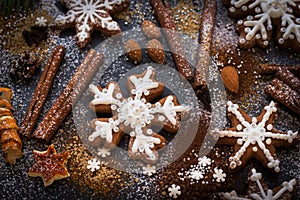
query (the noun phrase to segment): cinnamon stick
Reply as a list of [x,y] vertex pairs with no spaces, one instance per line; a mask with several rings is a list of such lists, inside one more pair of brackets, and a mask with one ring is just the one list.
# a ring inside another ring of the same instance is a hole
[[208,73],[208,69],[211,63],[210,54],[211,44],[213,33],[213,28],[214,28],[216,12],[217,8],[217,4],[215,0],[206,0],[204,4],[203,9],[201,16],[201,21],[199,29],[199,39],[198,54],[198,58],[194,80],[194,88],[196,92],[196,94],[198,90],[202,91],[206,89],[207,85],[206,81],[206,77]]
[[294,90],[300,94],[300,79],[295,76],[295,75],[285,68],[281,68],[280,71],[279,69],[275,75],[275,77],[276,77],[288,85]]
[[292,72],[296,75],[299,76],[300,74],[300,66],[290,66],[280,65],[264,64],[260,64],[259,67],[259,73],[262,74],[275,74],[278,70],[282,69],[286,69]]
[[58,46],[54,48],[54,49],[51,53],[47,63],[38,83],[26,114],[21,125],[20,130],[20,134],[28,138],[29,138],[37,122],[39,116],[41,112],[47,97],[54,80],[57,71],[64,56],[65,52],[65,48],[62,46]]
[[265,93],[272,97],[274,99],[282,104],[288,108],[295,113],[299,115],[300,115],[300,94],[290,88],[288,85],[276,78],[272,80],[270,84],[265,87]]
[[33,134],[34,137],[45,140],[49,142],[60,125],[70,112],[72,108],[72,104],[76,103],[87,84],[93,76],[97,70],[99,65],[103,59],[103,54],[99,53],[92,49],[88,53],[86,57],[75,73],[71,79],[68,84],[55,102],[47,113],[38,127]]
[[167,0],[151,0],[151,4],[154,9],[156,15],[160,24],[163,29],[163,32],[165,36],[169,47],[172,53],[172,56],[176,66],[179,73],[183,75],[183,77],[187,79],[187,80],[191,80],[193,77],[193,72],[191,67],[186,59],[184,51],[181,45],[179,37],[177,33],[176,28],[174,16],[170,6]]

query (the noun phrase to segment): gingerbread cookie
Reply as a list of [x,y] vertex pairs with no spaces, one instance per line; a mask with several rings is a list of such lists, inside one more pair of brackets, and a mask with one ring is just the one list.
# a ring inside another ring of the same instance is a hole
[[123,134],[127,133],[131,136],[128,146],[128,153],[131,158],[136,159],[140,159],[148,163],[155,163],[158,159],[158,150],[162,148],[166,145],[166,139],[152,130],[150,126],[157,125],[161,125],[164,130],[174,133],[179,129],[181,113],[188,110],[188,108],[179,104],[175,96],[170,95],[153,104],[150,101],[160,97],[164,88],[163,84],[155,80],[155,72],[152,67],[148,67],[142,74],[128,76],[128,84],[131,97],[124,98],[116,83],[110,83],[103,89],[94,85],[90,85],[90,90],[94,97],[90,104],[91,109],[101,112],[97,114],[104,114],[111,113],[113,117],[107,118],[97,118],[90,124],[94,131],[88,138],[92,145],[98,145],[103,144],[107,147],[112,148],[116,147],[119,143]]
[[248,177],[248,184],[247,195],[238,195],[235,190],[229,193],[224,193],[223,196],[225,199],[232,200],[250,200],[263,199],[276,200],[274,199],[288,200],[292,199],[293,195],[296,191],[296,187],[297,183],[296,179],[293,179],[288,182],[284,182],[279,186],[271,190],[268,187],[262,178],[262,174],[255,171],[257,170],[253,168],[249,174]]
[[113,21],[110,15],[118,12],[125,9],[129,6],[130,2],[129,0],[99,0],[101,1],[93,0],[89,1],[77,0],[62,0],[60,1],[69,11],[63,16],[59,15],[52,26],[54,28],[62,29],[74,27],[76,28],[76,39],[79,47],[82,48],[86,46],[91,40],[91,35],[93,30],[97,30],[101,31],[104,35],[111,36],[122,32],[117,22]]
[[57,154],[53,144],[48,147],[46,151],[38,151],[34,150],[33,152],[35,160],[35,162],[31,168],[29,170],[28,175],[32,177],[42,177],[45,186],[48,186],[52,184],[54,180],[57,180],[65,178],[70,176],[66,167],[66,163],[68,158],[69,158],[69,154],[68,152],[64,152],[61,154]]
[[300,16],[300,2],[284,0],[272,0],[268,1],[260,0],[246,0],[248,1],[241,0],[235,1],[223,0],[224,4],[230,8],[228,13],[231,18],[238,19],[237,26],[237,30],[240,35],[239,38],[238,43],[241,48],[251,48],[257,45],[264,48],[268,47],[270,45],[273,32],[276,32],[276,43],[283,48],[292,48],[296,51],[300,52],[300,20],[298,19]]
[[219,144],[233,145],[234,151],[229,159],[230,165],[230,169],[235,170],[241,167],[245,166],[246,162],[252,157],[258,159],[264,166],[277,172],[280,171],[279,165],[280,161],[276,157],[276,152],[275,147],[283,146],[287,147],[292,145],[296,138],[298,133],[290,131],[286,133],[275,129],[273,124],[275,120],[277,111],[276,104],[272,101],[267,107],[266,105],[259,116],[251,118],[244,111],[240,109],[238,105],[229,101],[227,104],[227,114],[233,126],[225,131],[219,131]]

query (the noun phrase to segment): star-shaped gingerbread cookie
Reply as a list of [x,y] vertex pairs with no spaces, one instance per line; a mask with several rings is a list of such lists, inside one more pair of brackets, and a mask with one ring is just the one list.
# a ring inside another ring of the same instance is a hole
[[98,30],[102,32],[105,36],[111,36],[122,32],[117,22],[113,21],[110,15],[122,10],[123,10],[129,6],[130,2],[129,0],[59,0],[68,10],[68,11],[64,16],[60,15],[56,18],[55,22],[52,25],[53,28],[62,29],[76,27],[76,39],[79,47],[82,48],[86,46],[91,40],[91,35],[94,30]]
[[68,158],[69,158],[69,154],[68,152],[64,152],[61,154],[57,154],[53,144],[48,147],[46,151],[38,151],[34,150],[33,152],[35,160],[35,162],[31,168],[29,170],[29,176],[34,177],[42,177],[45,186],[48,186],[52,184],[54,180],[57,180],[65,178],[70,176],[66,167],[66,163]]
[[224,193],[223,196],[225,199],[232,200],[259,200],[257,199],[266,200],[274,200],[279,199],[284,200],[288,200],[292,199],[294,192],[295,194],[297,182],[296,179],[293,179],[288,182],[284,182],[279,186],[273,189],[269,189],[265,182],[262,178],[262,174],[255,171],[257,170],[253,168],[249,174],[248,177],[248,184],[247,195],[239,195],[233,190],[232,192],[228,193]]
[[240,109],[238,105],[229,101],[227,104],[227,115],[231,121],[232,127],[224,131],[219,131],[219,144],[232,145],[234,149],[234,151],[229,159],[230,164],[229,165],[230,169],[234,170],[244,166],[249,159],[253,157],[260,161],[264,166],[277,172],[281,171],[280,170],[275,148],[282,146],[287,147],[292,145],[298,133],[290,131],[284,132],[275,129],[273,125],[277,114],[277,109],[275,103],[272,101],[267,107],[266,105],[260,115],[251,119],[244,111]]

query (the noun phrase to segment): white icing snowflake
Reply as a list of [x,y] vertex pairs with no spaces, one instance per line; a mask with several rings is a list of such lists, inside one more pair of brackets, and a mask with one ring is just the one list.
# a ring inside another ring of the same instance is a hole
[[217,182],[224,182],[226,177],[226,175],[223,171],[222,169],[218,169],[217,166],[215,169],[214,167],[214,172],[213,176]]
[[277,109],[273,100],[269,105],[264,107],[265,112],[262,116],[261,120],[258,121],[254,116],[251,121],[245,119],[239,109],[239,106],[230,101],[226,104],[228,105],[227,111],[231,116],[231,121],[234,120],[233,127],[228,130],[219,132],[220,139],[224,138],[229,139],[236,140],[235,149],[239,149],[229,158],[230,164],[230,168],[233,169],[243,164],[242,159],[244,159],[245,152],[251,148],[253,154],[262,152],[262,154],[268,162],[267,165],[269,168],[273,168],[277,173],[280,170],[279,165],[279,160],[277,160],[275,152],[271,153],[269,149],[275,149],[274,145],[271,140],[279,140],[288,144],[293,142],[297,135],[297,132],[288,131],[287,134],[278,131],[274,129],[272,124],[274,120],[270,121],[271,117],[275,115],[277,111]]
[[104,158],[110,155],[110,149],[106,148],[100,148],[99,147],[98,152],[97,154],[103,158]]
[[91,172],[93,172],[100,169],[100,160],[99,162],[96,158],[92,158],[94,159],[88,161],[87,169],[90,169]]
[[47,18],[46,20],[43,16],[41,17],[37,17],[35,23],[35,25],[42,27],[47,26]]
[[252,200],[250,199],[259,200],[268,200],[287,199],[283,197],[284,193],[288,192],[292,192],[296,183],[296,179],[293,179],[288,182],[282,182],[281,187],[275,194],[273,190],[269,189],[268,188],[266,192],[261,182],[262,177],[262,173],[257,173],[255,169],[251,169],[252,174],[250,177],[250,181],[255,182],[259,193],[250,193],[248,197],[248,195],[244,196],[240,196],[235,192],[237,191],[233,191],[229,193],[224,193],[223,195],[225,199],[232,200]]
[[156,173],[156,167],[154,166],[152,166],[148,164],[144,167],[142,167],[143,171],[143,174],[146,175],[151,176]]
[[179,195],[181,195],[180,186],[173,184],[172,183],[171,187],[168,188],[169,194],[169,196],[175,199],[178,198]]
[[170,95],[166,97],[161,101],[154,104],[149,103],[148,96],[151,90],[158,88],[160,83],[153,80],[154,70],[152,67],[148,67],[144,73],[143,77],[133,75],[128,78],[133,87],[130,92],[131,92],[132,96],[128,98],[124,98],[118,89],[118,85],[114,83],[109,83],[107,87],[100,91],[98,87],[94,85],[90,85],[90,91],[94,94],[94,98],[90,104],[94,106],[110,105],[114,116],[105,121],[100,119],[95,122],[95,130],[88,138],[90,142],[94,142],[96,138],[104,139],[106,143],[111,144],[116,134],[124,131],[119,127],[125,126],[131,136],[132,148],[127,150],[135,155],[139,154],[141,155],[145,155],[147,161],[154,161],[158,159],[154,149],[155,145],[165,145],[163,141],[152,130],[150,126],[153,122],[164,124],[163,128],[167,126],[177,129],[179,128],[178,113],[189,110],[189,108],[181,105],[175,105],[176,97]]
[[[246,47],[250,48],[254,46],[256,42],[250,42],[253,40],[257,40],[257,44],[265,48],[270,44],[270,38],[273,30],[278,30],[276,38],[278,38],[277,42],[283,47],[285,42],[290,42],[289,45],[292,47],[300,44],[300,17],[299,19],[300,4],[299,0],[223,0],[225,4],[230,5],[229,11],[229,15],[234,18],[238,18],[241,16],[248,16],[246,19],[240,20],[238,22],[237,28],[240,33],[239,44],[242,47]],[[299,44],[295,44],[291,42],[291,41],[298,43]],[[279,21],[278,28],[277,25],[277,21]]]
[[89,41],[87,40],[89,39],[94,29],[99,30],[103,32],[108,35],[111,35],[122,32],[117,22],[113,21],[110,15],[117,11],[122,10],[129,6],[129,0],[60,0],[69,10],[64,16],[60,15],[56,18],[54,26],[64,28],[68,26],[74,26],[76,23],[76,37],[78,44],[81,48],[85,46]]

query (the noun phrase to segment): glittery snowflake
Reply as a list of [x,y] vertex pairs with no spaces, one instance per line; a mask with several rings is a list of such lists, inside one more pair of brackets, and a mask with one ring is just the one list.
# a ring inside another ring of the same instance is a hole
[[300,52],[300,0],[223,0],[224,4],[229,7],[229,16],[233,18],[240,19],[237,24],[237,29],[240,34],[239,43],[240,47],[245,48],[251,48],[257,44],[262,47],[265,48],[269,46],[273,31],[276,31],[276,40],[280,47],[291,47]]
[[279,165],[279,161],[276,157],[275,147],[284,146],[290,146],[297,135],[297,132],[289,131],[286,133],[276,130],[273,126],[274,121],[277,113],[277,109],[273,101],[267,106],[265,106],[261,114],[257,117],[250,118],[245,112],[241,110],[237,104],[233,104],[230,100],[227,104],[228,108],[227,109],[228,116],[231,121],[232,127],[225,131],[219,131],[220,137],[219,142],[228,145],[234,145],[234,151],[229,160],[231,170],[243,165],[249,159],[253,157],[261,161],[265,165],[269,168],[274,169],[276,173],[280,171]]
[[142,167],[143,171],[143,174],[146,175],[151,176],[156,173],[156,167],[154,166],[152,166],[148,164],[144,167]]
[[211,165],[211,159],[205,156],[198,158],[198,165],[205,167]]
[[90,85],[90,92],[94,95],[94,99],[90,103],[90,107],[94,108],[99,113],[112,113],[112,117],[108,118],[99,118],[94,121],[93,126],[95,130],[87,139],[94,145],[99,145],[103,143],[110,148],[116,147],[120,141],[123,133],[128,133],[131,138],[128,147],[128,152],[131,157],[135,159],[141,159],[148,163],[152,163],[156,162],[158,158],[158,154],[157,150],[165,146],[165,138],[154,132],[151,128],[152,125],[159,125],[163,129],[174,133],[179,129],[181,112],[188,111],[188,107],[179,105],[176,97],[172,95],[163,98],[154,104],[151,104],[150,101],[161,96],[163,89],[163,84],[154,80],[155,72],[152,67],[148,67],[146,71],[139,75],[133,75],[129,76],[128,81],[131,96],[127,98],[124,98],[117,84],[112,82],[107,84],[106,88],[101,88],[94,85]]
[[47,18],[46,20],[43,16],[41,17],[37,17],[35,23],[35,25],[40,26],[42,27],[47,26]]
[[175,199],[178,198],[179,195],[181,195],[180,186],[173,184],[172,183],[171,187],[168,188],[169,194],[169,196]]
[[267,200],[288,199],[292,199],[292,193],[296,185],[296,179],[293,179],[288,182],[284,182],[278,187],[273,189],[273,190],[269,189],[262,179],[262,175],[261,173],[257,173],[255,169],[250,170],[252,174],[249,178],[248,193],[248,195],[241,195],[241,196],[236,193],[236,191],[233,191],[229,193],[224,193],[223,195],[225,199],[232,200],[252,200],[250,199],[257,200]]
[[104,158],[110,155],[110,149],[106,148],[100,148],[99,147],[98,152],[97,154],[103,158]]
[[66,6],[69,11],[63,16],[59,15],[54,22],[53,26],[57,28],[62,28],[62,29],[75,26],[76,30],[76,39],[79,46],[81,49],[85,46],[90,42],[91,38],[91,34],[94,29],[100,31],[106,35],[110,36],[122,32],[117,22],[113,21],[110,15],[124,9],[129,6],[129,0],[61,0],[61,3]]
[[224,182],[226,177],[226,175],[223,171],[222,169],[214,168],[214,172],[213,176],[217,182]]
[[94,159],[88,161],[87,169],[90,169],[91,172],[93,172],[100,169],[100,160],[99,162],[96,158],[92,158]]

